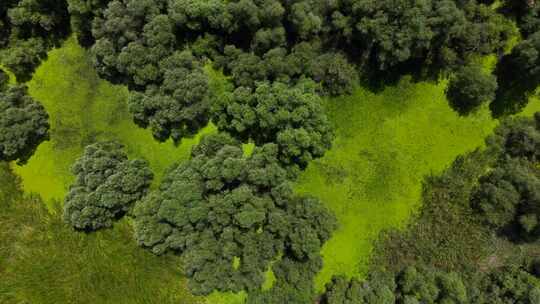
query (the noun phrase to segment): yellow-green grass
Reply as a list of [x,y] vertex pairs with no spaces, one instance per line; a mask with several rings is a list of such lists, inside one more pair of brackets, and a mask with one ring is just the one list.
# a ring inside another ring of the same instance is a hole
[[[409,77],[404,77],[397,86],[387,88],[376,95],[360,87],[352,96],[336,98],[327,101],[327,112],[334,125],[336,136],[333,147],[322,159],[312,162],[297,183],[296,188],[298,192],[314,195],[322,199],[338,218],[340,227],[323,249],[324,267],[315,280],[319,291],[333,274],[362,277],[367,270],[374,241],[382,230],[393,227],[402,228],[420,203],[422,182],[425,176],[440,173],[458,156],[483,145],[485,139],[491,132],[498,122],[491,118],[486,105],[478,112],[463,118],[450,109],[444,94],[446,81],[435,84],[425,82],[412,83]],[[540,103],[534,100],[526,110],[528,114],[540,109]]]
[[171,142],[160,143],[153,139],[150,131],[140,128],[132,122],[132,118],[127,109],[127,89],[122,86],[115,86],[99,78],[92,66],[87,52],[78,45],[75,39],[71,38],[59,49],[52,50],[47,59],[38,69],[28,85],[30,94],[44,105],[50,116],[51,132],[51,140],[40,145],[27,165],[13,167],[22,180],[25,192],[38,192],[47,203],[54,199],[62,200],[74,177],[70,171],[71,166],[80,155],[87,144],[100,140],[116,140],[124,144],[130,157],[144,158],[149,161],[151,168],[156,175],[156,184],[166,168],[173,163],[187,158],[193,145],[201,135],[214,131],[213,126],[209,126],[193,139],[184,139],[178,147]]

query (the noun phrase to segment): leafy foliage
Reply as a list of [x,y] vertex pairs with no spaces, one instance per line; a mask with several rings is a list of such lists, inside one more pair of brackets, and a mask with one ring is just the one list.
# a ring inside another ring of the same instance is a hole
[[171,168],[157,192],[151,194],[135,208],[135,235],[140,245],[159,255],[171,251],[182,255],[185,260],[185,273],[190,279],[189,286],[195,294],[208,294],[214,290],[226,291],[259,290],[264,280],[264,274],[278,255],[301,263],[318,257],[321,246],[330,236],[335,224],[334,218],[315,198],[294,196],[286,177],[286,171],[280,167],[278,160],[278,148],[274,143],[256,147],[251,155],[246,156],[238,142],[226,135],[212,135],[202,139],[201,143],[192,150],[192,159]]
[[336,277],[327,286],[327,290],[323,297],[322,304],[358,304],[379,303],[383,304],[404,303],[457,303],[468,303],[467,293],[467,289],[461,277],[456,273],[448,273],[429,268],[422,267],[418,268],[414,267],[408,267],[399,273],[393,278],[380,274],[375,274],[367,281],[362,283],[355,279],[348,281],[341,277]]
[[539,280],[529,273],[517,268],[502,268],[487,275],[480,278],[476,284],[473,284],[473,290],[471,293],[471,303],[486,304],[520,303],[529,304],[538,303],[540,300],[540,284]]
[[467,114],[477,109],[483,103],[491,103],[495,96],[495,92],[497,88],[497,83],[496,79],[493,75],[484,73],[482,67],[477,65],[468,65],[456,71],[458,72],[450,79],[446,94],[451,106],[457,111],[462,114]]
[[129,110],[133,113],[135,121],[143,127],[150,127],[155,138],[162,141],[167,140],[170,136],[177,143],[184,137],[194,135],[208,123],[210,103],[208,76],[193,57],[189,51],[175,53],[162,62],[164,72],[162,86],[148,86],[144,93],[132,91],[128,100]]
[[78,40],[82,45],[87,46],[91,45],[95,42],[92,33],[92,23],[94,19],[99,16],[102,16],[108,4],[112,0],[67,0],[68,8],[71,18],[71,25],[74,32],[76,33]]
[[491,108],[495,115],[500,115],[516,113],[528,103],[528,99],[540,83],[540,31],[528,36],[528,39],[522,41],[513,48],[511,53],[503,57],[499,62],[497,66],[496,73],[498,79],[499,87],[497,91],[496,98]]
[[1,63],[15,73],[18,79],[24,81],[29,79],[32,72],[46,55],[47,50],[56,45],[69,34],[69,17],[67,9],[67,5],[64,1],[50,0],[8,0],[3,2],[0,6],[0,59]]
[[287,166],[304,168],[310,160],[320,157],[330,148],[333,136],[328,120],[322,109],[320,97],[315,93],[312,84],[308,82],[304,82],[292,88],[282,83],[259,83],[254,91],[242,86],[218,102],[215,107],[213,121],[220,130],[226,131],[245,142],[251,140],[257,145],[263,145],[267,143],[276,143],[278,150],[278,158],[280,162]]
[[123,146],[114,142],[105,142],[90,145],[86,148],[84,154],[73,166],[73,172],[77,177],[65,199],[64,208],[64,220],[77,229],[91,231],[111,227],[113,222],[131,210],[134,203],[145,195],[150,185],[153,175],[145,161],[139,160],[128,160],[127,156],[122,150]]
[[10,87],[4,91],[0,91],[0,161],[13,161],[17,160],[19,164],[23,164],[30,158],[41,142],[48,140],[49,132],[48,114],[41,104],[28,95],[26,86],[18,85]]

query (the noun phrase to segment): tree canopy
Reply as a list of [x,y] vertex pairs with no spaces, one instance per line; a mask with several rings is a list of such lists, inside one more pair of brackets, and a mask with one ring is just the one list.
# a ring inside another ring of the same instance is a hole
[[255,90],[244,87],[240,87],[217,102],[215,106],[213,121],[219,129],[229,133],[245,142],[252,140],[256,145],[263,145],[267,143],[276,143],[278,150],[278,158],[281,163],[288,166],[304,168],[311,160],[321,157],[331,146],[333,135],[329,122],[322,108],[320,97],[315,92],[311,82],[303,82],[292,88],[282,83],[259,83]]
[[208,77],[189,51],[175,53],[161,63],[163,71],[163,82],[161,86],[149,85],[144,93],[132,91],[128,100],[129,109],[137,123],[144,127],[150,127],[155,138],[161,141],[171,138],[178,143],[183,137],[195,135],[198,131],[208,123],[211,99],[209,89]]
[[185,273],[189,279],[189,285],[194,294],[208,294],[215,290],[224,291],[259,290],[264,281],[264,274],[279,256],[301,262],[317,258],[322,244],[329,238],[336,221],[317,199],[293,194],[285,171],[278,162],[278,148],[274,143],[255,148],[249,156],[245,155],[239,142],[224,134],[206,136],[193,149],[191,159],[172,167],[163,180],[158,191],[152,193],[135,208],[135,236],[140,245],[157,254],[172,252],[182,255],[185,260]]
[[540,236],[540,169],[536,166],[540,156],[540,113],[536,113],[534,119],[522,118],[510,119],[504,122],[497,130],[494,136],[490,140],[489,144],[500,153],[500,159],[491,172],[480,178],[478,187],[472,194],[471,203],[486,223],[515,240],[530,241],[537,240]]
[[375,273],[365,282],[361,282],[355,279],[349,281],[342,277],[334,277],[332,281],[326,286],[326,292],[323,296],[321,304],[370,304],[374,303],[387,304],[401,303],[405,304],[412,303],[423,303],[444,304],[448,303],[463,304],[468,303],[467,288],[461,277],[456,273],[449,273],[426,267],[415,267],[411,266],[406,268],[392,277],[387,274]]
[[540,83],[540,30],[519,43],[512,49],[511,53],[503,57],[498,63],[496,70],[499,86],[496,96],[496,100],[492,105],[492,109],[495,115],[500,115],[516,113],[520,110],[527,104],[530,97]]
[[67,223],[79,230],[91,231],[111,227],[113,223],[132,209],[134,203],[143,197],[147,192],[153,177],[146,161],[138,160],[129,160],[123,149],[122,145],[116,142],[99,142],[86,147],[84,153],[81,158],[77,160],[72,169],[73,173],[76,177],[75,181],[71,186],[64,203],[64,218]]
[[481,66],[475,65],[474,64],[465,66],[457,71],[455,75],[451,78],[446,93],[448,99],[450,104],[455,110],[461,114],[467,114],[477,109],[483,103],[491,103],[495,96],[495,92],[497,88],[497,84],[496,77],[483,71]]
[[69,32],[69,15],[65,1],[51,0],[3,0],[0,6],[0,62],[15,74],[19,80],[25,81],[29,79],[34,70],[38,65],[46,56],[47,51],[65,38]]
[[20,85],[12,86],[4,90],[1,89],[7,81],[5,76],[2,72],[0,79],[0,161],[16,161],[20,164],[24,164],[32,155],[42,141],[48,140],[49,136],[49,117],[43,106],[28,95],[26,86]]

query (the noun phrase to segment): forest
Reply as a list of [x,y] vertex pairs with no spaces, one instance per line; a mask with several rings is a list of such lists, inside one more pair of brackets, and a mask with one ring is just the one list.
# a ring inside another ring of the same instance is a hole
[[0,0],[0,304],[112,303],[243,304],[540,304],[540,0]]

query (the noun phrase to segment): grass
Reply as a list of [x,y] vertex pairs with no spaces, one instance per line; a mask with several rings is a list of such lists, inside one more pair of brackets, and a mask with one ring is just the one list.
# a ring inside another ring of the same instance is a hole
[[[316,287],[321,290],[334,274],[362,277],[368,269],[374,242],[382,231],[392,228],[404,228],[412,214],[417,210],[421,201],[422,181],[426,176],[438,174],[448,167],[457,156],[473,150],[483,144],[485,138],[498,123],[490,117],[487,107],[467,117],[461,117],[450,109],[444,96],[445,82],[434,84],[425,82],[412,83],[409,77],[404,77],[397,86],[387,88],[377,95],[359,87],[353,96],[336,98],[328,101],[326,108],[337,133],[333,148],[323,158],[312,163],[300,178],[296,187],[298,192],[312,194],[322,199],[338,218],[341,227],[323,247],[324,267],[316,279]],[[540,104],[535,100],[526,110],[527,114],[540,109]]]
[[[424,176],[441,173],[457,156],[483,145],[483,141],[498,122],[490,118],[487,108],[463,119],[450,109],[444,96],[445,83],[413,83],[407,76],[396,85],[376,94],[360,88],[351,96],[327,100],[327,111],[335,127],[336,137],[333,147],[324,158],[313,162],[301,176],[295,187],[298,192],[312,194],[322,199],[337,216],[341,227],[323,248],[325,266],[316,279],[319,290],[335,273],[361,277],[367,271],[374,241],[382,230],[404,227],[410,217],[419,207]],[[197,138],[184,140],[178,148],[170,142],[158,143],[152,138],[150,131],[139,128],[132,121],[126,106],[127,91],[124,87],[112,85],[98,78],[85,51],[71,37],[62,48],[51,51],[48,60],[41,65],[28,85],[31,94],[44,104],[51,117],[51,141],[42,144],[26,166],[13,166],[26,193],[37,193],[55,210],[54,200],[61,200],[73,178],[70,167],[86,145],[97,140],[115,139],[125,144],[130,156],[147,158],[158,179],[171,163],[186,159]],[[27,277],[35,270],[38,280],[29,280],[33,285],[16,287],[28,297],[35,289],[60,288],[73,300],[93,292],[101,298],[91,298],[97,303],[107,303],[106,296],[119,300],[108,292],[109,285],[121,287],[111,289],[130,299],[139,293],[148,294],[154,289],[181,303],[190,303],[192,298],[174,283],[182,281],[178,273],[174,272],[178,263],[158,262],[137,249],[130,235],[129,222],[122,222],[117,228],[93,235],[77,234],[51,226],[42,226],[41,235],[50,237],[46,244],[33,250],[33,243],[20,243],[32,259],[18,258],[28,265]],[[243,296],[215,294],[207,298],[207,303],[216,304],[242,303]],[[224,89],[223,75],[209,69],[215,91]],[[535,99],[524,112],[528,114],[540,109],[540,102]],[[32,298],[31,303],[49,303],[42,298]],[[201,134],[215,131],[210,125]],[[20,282],[14,272],[9,279]],[[45,222],[54,220],[42,214]],[[116,272],[123,273],[124,277],[116,276]],[[54,267],[66,270],[59,273]],[[86,277],[95,274],[95,280]],[[61,273],[68,275],[61,280]],[[51,279],[46,279],[49,270]]]

